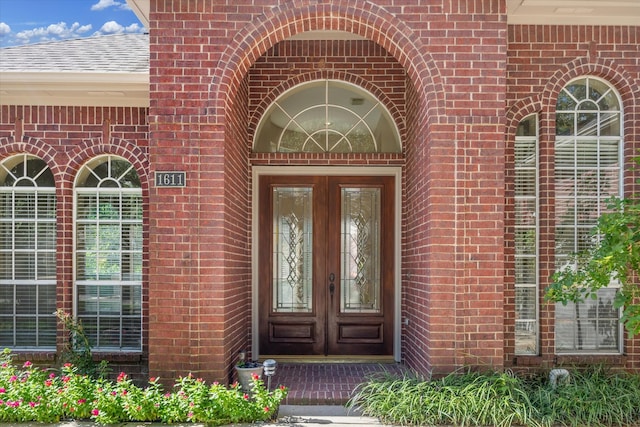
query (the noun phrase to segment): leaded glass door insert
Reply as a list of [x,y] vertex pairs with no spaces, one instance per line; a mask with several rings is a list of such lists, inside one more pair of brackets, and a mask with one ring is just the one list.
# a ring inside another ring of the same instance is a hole
[[311,312],[313,303],[312,286],[312,258],[313,254],[312,245],[313,241],[312,226],[313,219],[311,205],[313,194],[313,188],[273,187],[274,210],[273,245],[274,274],[273,278],[274,288],[272,309],[277,312]]
[[259,316],[260,354],[265,355],[391,355],[393,339],[393,186],[393,177],[372,177],[262,176],[259,188]]
[[380,188],[341,188],[342,213],[341,224],[341,272],[342,291],[340,297],[340,313],[379,313],[380,307],[380,220]]

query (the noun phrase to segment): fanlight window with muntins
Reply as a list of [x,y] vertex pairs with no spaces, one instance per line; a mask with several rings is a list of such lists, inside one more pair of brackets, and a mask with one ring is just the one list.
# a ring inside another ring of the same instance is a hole
[[334,80],[322,80],[299,85],[284,93],[270,106],[259,123],[255,136],[254,145],[254,152],[357,153],[393,153],[401,151],[399,132],[389,112],[375,96],[361,88],[351,84]]

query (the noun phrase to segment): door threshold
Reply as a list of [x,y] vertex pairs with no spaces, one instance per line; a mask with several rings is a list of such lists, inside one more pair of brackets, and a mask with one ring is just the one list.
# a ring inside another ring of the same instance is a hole
[[284,363],[295,363],[312,364],[316,363],[329,364],[367,363],[392,364],[396,363],[393,356],[366,356],[368,355],[350,356],[335,355],[327,356],[297,355],[260,355],[260,361],[271,359]]

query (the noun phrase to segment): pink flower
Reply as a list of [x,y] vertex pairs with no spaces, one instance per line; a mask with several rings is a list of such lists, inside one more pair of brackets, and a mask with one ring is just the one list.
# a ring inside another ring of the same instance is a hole
[[128,392],[127,390],[123,390],[122,393],[123,396],[126,396]]
[[4,387],[0,387],[0,394],[5,393],[6,393],[6,389]]
[[10,384],[12,382],[14,382],[18,380],[17,376],[14,375],[10,377],[9,380]]
[[36,406],[36,402],[29,402],[29,406],[33,408],[34,407]]
[[99,414],[99,409],[95,408],[91,411],[91,414],[94,416],[98,416]]
[[254,380],[258,380],[259,378],[259,376],[257,374],[253,373],[252,374],[252,379]]
[[71,378],[68,376],[63,376],[62,379],[63,382],[65,383],[69,382]]
[[188,418],[192,418],[194,415],[194,413],[193,412],[189,412],[187,415]]
[[32,362],[28,361],[27,361],[23,364],[23,368],[28,368],[32,366]]
[[52,381],[50,380],[45,380],[44,384],[45,384],[46,387],[50,387],[52,385]]
[[126,373],[122,372],[118,375],[117,379],[117,383],[118,382],[124,381],[127,377]]
[[249,399],[249,395],[245,393],[243,396],[243,399],[247,400]]
[[80,399],[76,402],[80,405],[86,403],[86,399]]
[[149,380],[150,383],[152,383],[156,381],[156,378],[155,377],[151,377]]
[[72,367],[73,365],[74,364],[68,362],[64,364],[63,367],[68,368]]
[[267,413],[268,413],[270,409],[268,408],[270,407],[265,406],[264,408],[264,412]]
[[50,373],[49,378],[52,379],[56,377],[55,373]]
[[116,391],[112,391],[111,394],[112,396],[116,396],[117,394],[117,392]]

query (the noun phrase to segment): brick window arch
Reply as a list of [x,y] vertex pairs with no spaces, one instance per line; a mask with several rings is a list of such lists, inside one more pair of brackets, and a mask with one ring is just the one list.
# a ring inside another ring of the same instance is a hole
[[54,177],[46,163],[40,158],[27,154],[21,154],[4,159],[0,164],[0,346],[16,349],[53,350],[56,344],[56,319],[54,313],[56,309],[56,199]]
[[75,241],[74,301],[76,317],[81,321],[94,349],[101,351],[142,351],[142,345],[143,200],[140,179],[132,164],[118,156],[106,155],[91,160],[80,169],[75,184]]

